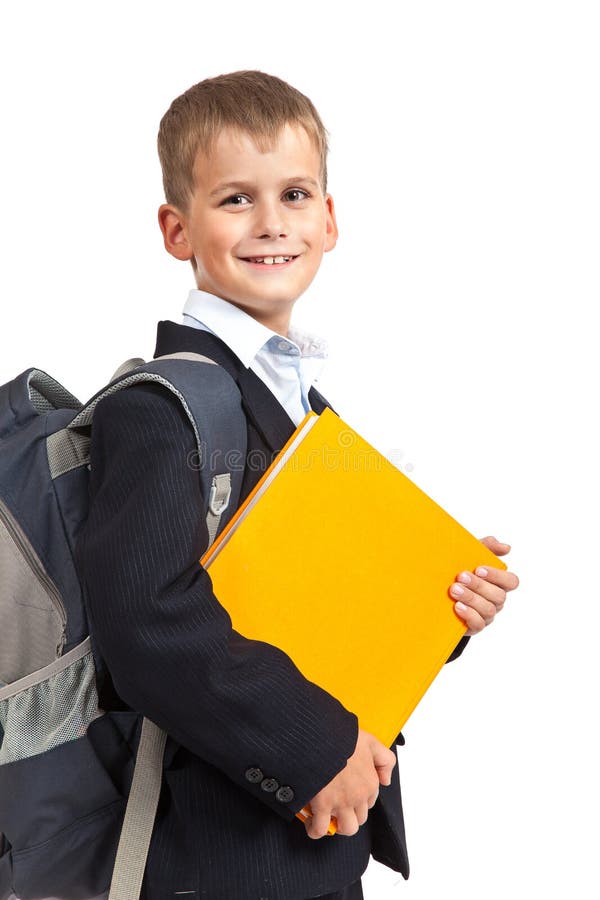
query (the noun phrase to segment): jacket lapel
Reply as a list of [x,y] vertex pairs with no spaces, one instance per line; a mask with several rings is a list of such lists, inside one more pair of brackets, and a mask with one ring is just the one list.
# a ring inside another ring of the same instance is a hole
[[[240,389],[244,411],[271,451],[278,453],[294,432],[295,425],[275,396],[258,376],[250,369],[246,368],[240,360],[222,340],[209,332],[163,320],[158,326],[157,339],[154,357],[184,351],[202,354],[212,359],[228,371]],[[315,404],[322,407],[314,411],[321,412],[324,405],[319,394],[315,390],[314,395]],[[312,405],[311,393],[309,397]]]

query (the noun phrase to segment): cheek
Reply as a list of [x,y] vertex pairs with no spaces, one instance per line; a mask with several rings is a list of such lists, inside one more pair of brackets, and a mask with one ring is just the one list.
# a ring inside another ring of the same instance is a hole
[[234,249],[241,239],[244,232],[243,224],[241,215],[233,215],[215,218],[212,223],[208,223],[207,234],[210,234],[211,238],[210,242],[212,247],[215,252],[226,253]]
[[320,260],[325,251],[327,238],[325,223],[325,220],[313,223],[309,236],[309,241],[315,258],[315,262],[318,267]]
[[196,256],[204,266],[212,268],[222,266],[226,259],[230,257],[241,237],[240,230],[240,223],[236,221],[237,216],[228,216],[217,215],[205,217],[202,222],[198,222],[195,233]]
[[310,232],[310,238],[311,242],[315,248],[320,250],[324,249],[327,231],[327,224],[325,214],[320,213],[312,219],[309,226]]

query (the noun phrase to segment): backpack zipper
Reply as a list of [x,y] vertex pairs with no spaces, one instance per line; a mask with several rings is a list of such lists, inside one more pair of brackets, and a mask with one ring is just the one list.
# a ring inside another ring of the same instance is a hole
[[[61,596],[56,586],[45,570],[38,556],[24,532],[4,502],[0,498],[0,520],[20,553],[59,613],[63,627],[63,634],[67,619],[65,607]],[[57,653],[60,655],[64,642],[64,637],[57,649]]]

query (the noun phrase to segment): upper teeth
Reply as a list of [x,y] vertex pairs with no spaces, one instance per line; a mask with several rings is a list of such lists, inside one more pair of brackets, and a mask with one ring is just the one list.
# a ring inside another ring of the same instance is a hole
[[281,264],[290,260],[293,257],[289,257],[277,256],[275,257],[269,256],[262,258],[252,258],[252,262],[262,263],[270,265],[275,264]]

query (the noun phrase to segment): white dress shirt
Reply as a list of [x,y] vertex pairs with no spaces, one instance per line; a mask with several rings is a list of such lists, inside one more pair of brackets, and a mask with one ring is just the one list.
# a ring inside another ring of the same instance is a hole
[[287,337],[277,334],[231,303],[204,291],[191,290],[183,310],[183,324],[213,333],[226,343],[247,368],[252,369],[264,382],[284,408],[296,425],[300,423],[310,409],[308,393],[312,384],[316,382],[325,364],[327,356],[327,345],[325,340],[290,326]]

